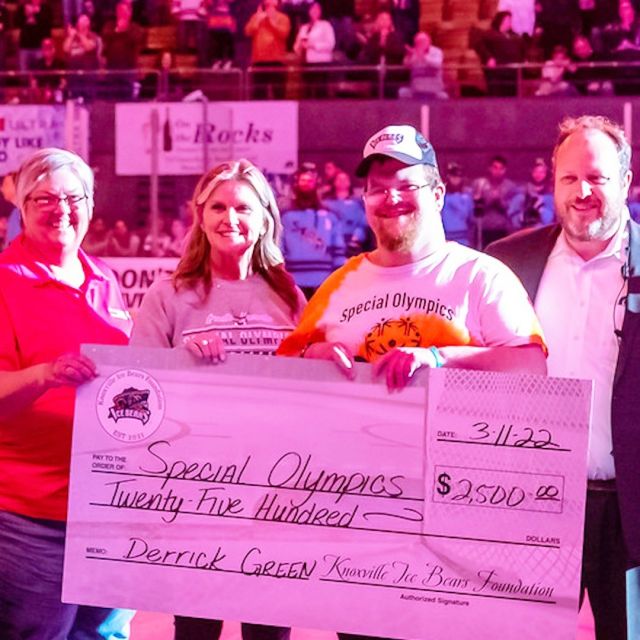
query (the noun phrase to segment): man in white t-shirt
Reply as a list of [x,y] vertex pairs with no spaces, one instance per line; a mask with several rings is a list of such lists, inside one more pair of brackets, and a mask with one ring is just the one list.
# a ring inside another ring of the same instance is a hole
[[296,330],[281,344],[279,354],[333,360],[346,375],[352,376],[354,359],[374,363],[374,374],[385,376],[389,390],[404,388],[419,368],[444,366],[545,374],[546,369],[543,337],[533,309],[521,284],[511,271],[495,259],[446,240],[440,215],[445,193],[433,148],[416,129],[407,125],[394,125],[383,128],[368,140],[356,173],[366,179],[364,197],[367,219],[376,237],[377,249],[353,258],[329,277],[312,298]]

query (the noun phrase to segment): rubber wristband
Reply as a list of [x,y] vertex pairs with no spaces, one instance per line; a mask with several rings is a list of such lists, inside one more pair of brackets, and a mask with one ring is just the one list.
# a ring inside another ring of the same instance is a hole
[[444,359],[438,348],[434,346],[430,346],[429,350],[433,354],[435,363],[435,368],[440,368],[444,366]]

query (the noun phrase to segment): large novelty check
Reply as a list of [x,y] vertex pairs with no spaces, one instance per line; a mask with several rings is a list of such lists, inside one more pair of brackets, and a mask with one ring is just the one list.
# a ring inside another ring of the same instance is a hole
[[330,363],[257,356],[232,356],[223,366],[194,365],[188,355],[169,350],[86,347],[102,374],[96,381],[81,388],[77,397],[63,599],[69,602],[160,611],[196,616],[362,633],[379,636],[439,640],[572,639],[575,635],[586,477],[586,453],[591,390],[589,382],[446,369],[426,372],[402,393],[389,394],[384,385],[372,382],[368,365],[358,365],[357,381],[343,381]]

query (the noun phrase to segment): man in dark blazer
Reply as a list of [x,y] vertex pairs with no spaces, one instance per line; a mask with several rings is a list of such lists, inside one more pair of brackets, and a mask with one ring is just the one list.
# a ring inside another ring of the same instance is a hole
[[[503,261],[519,276],[534,303],[549,348],[548,375],[594,379],[594,398],[588,462],[588,480],[581,596],[587,591],[594,614],[597,640],[623,640],[627,638],[625,607],[625,569],[640,567],[640,319],[640,227],[630,220],[626,202],[632,175],[630,169],[631,149],[620,126],[598,115],[563,120],[553,155],[554,173],[554,197],[559,224],[517,234],[489,245],[487,252]],[[629,605],[630,622],[640,603],[638,598]],[[640,637],[630,627],[629,638]]]

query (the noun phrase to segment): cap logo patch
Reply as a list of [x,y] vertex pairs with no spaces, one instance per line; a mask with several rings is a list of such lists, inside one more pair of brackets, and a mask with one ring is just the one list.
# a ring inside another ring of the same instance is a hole
[[401,143],[404,139],[404,135],[400,133],[396,133],[392,134],[382,134],[376,138],[375,138],[368,143],[374,150],[378,144],[385,141],[390,140],[397,144]]

